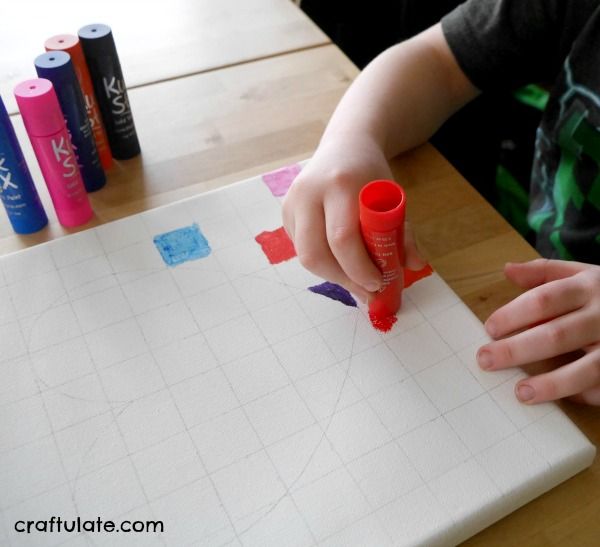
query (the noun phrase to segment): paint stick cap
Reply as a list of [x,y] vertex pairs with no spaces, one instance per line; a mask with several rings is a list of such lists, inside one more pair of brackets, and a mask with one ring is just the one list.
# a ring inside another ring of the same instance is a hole
[[59,34],[49,38],[44,42],[44,46],[47,51],[51,51],[60,50],[68,52],[72,49],[76,47],[79,42],[79,40],[77,36],[70,34]]
[[41,78],[23,81],[14,88],[14,94],[27,131],[30,136],[43,137],[52,135],[62,130],[66,124],[53,86],[49,80]]
[[53,82],[54,87],[61,92],[62,87],[78,86],[73,66],[70,55],[66,52],[62,51],[51,51],[38,55],[34,61],[35,68],[39,78],[45,78]]
[[85,62],[81,45],[77,36],[72,34],[60,34],[48,38],[44,43],[45,51],[63,51],[67,53],[71,56],[72,61],[75,66],[79,66]]
[[84,50],[86,57],[116,56],[116,48],[111,29],[108,25],[100,24],[90,24],[79,29],[78,35]]
[[369,182],[361,190],[359,196],[359,213],[361,225],[367,227],[372,230],[384,232],[397,229],[403,225],[405,216],[406,200],[405,192],[401,186],[394,181],[381,179]]

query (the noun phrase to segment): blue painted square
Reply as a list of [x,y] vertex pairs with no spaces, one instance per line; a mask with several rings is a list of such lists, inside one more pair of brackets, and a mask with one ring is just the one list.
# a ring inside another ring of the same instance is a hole
[[194,260],[206,257],[211,253],[211,249],[207,240],[200,230],[198,224],[194,224],[155,236],[153,240],[165,263],[169,266],[177,266],[187,261]]

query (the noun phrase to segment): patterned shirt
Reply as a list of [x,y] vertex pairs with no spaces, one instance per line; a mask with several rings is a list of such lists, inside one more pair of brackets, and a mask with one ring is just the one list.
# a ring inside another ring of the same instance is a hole
[[530,82],[552,83],[550,97],[537,132],[535,153],[531,178],[528,223],[535,232],[537,250],[545,257],[577,260],[600,265],[600,0],[469,0],[442,19],[444,34],[460,66],[475,86],[482,90],[514,89]]

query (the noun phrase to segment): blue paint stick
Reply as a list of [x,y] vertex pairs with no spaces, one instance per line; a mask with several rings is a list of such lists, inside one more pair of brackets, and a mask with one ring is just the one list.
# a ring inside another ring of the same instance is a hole
[[47,225],[48,220],[25,160],[11,121],[0,96],[0,197],[3,203],[14,231],[19,234],[29,234],[39,231]]
[[35,65],[38,77],[50,80],[54,87],[63,113],[85,187],[89,193],[98,190],[106,184],[106,176],[102,167],[85,104],[82,92],[69,54],[62,51],[52,51],[39,55],[35,60]]
[[155,236],[153,240],[165,263],[169,266],[176,266],[188,261],[203,258],[207,256],[211,253],[211,248],[207,240],[200,230],[198,224],[195,223],[190,226],[183,227],[166,233]]

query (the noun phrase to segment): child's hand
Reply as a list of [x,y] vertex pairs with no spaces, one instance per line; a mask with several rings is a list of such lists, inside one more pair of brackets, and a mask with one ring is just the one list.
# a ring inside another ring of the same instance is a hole
[[518,383],[515,389],[517,397],[523,402],[534,403],[574,396],[577,400],[591,404],[600,404],[600,267],[582,263],[539,259],[527,263],[506,265],[505,274],[514,283],[529,290],[492,314],[486,322],[486,330],[494,339],[505,338],[485,345],[478,351],[478,362],[484,370],[497,370],[533,362],[579,350],[583,351],[583,356],[555,370],[529,378]]
[[[390,179],[392,175],[387,161],[380,147],[367,137],[352,137],[323,143],[292,185],[283,203],[283,217],[285,229],[294,243],[298,257],[303,266],[318,276],[341,285],[366,302],[371,293],[379,289],[381,284],[381,274],[368,255],[361,236],[359,226],[358,195],[361,188],[371,180],[384,178]],[[407,228],[405,241],[407,266],[417,269],[423,265],[417,254],[411,231]]]

